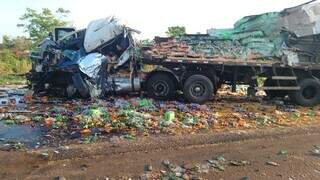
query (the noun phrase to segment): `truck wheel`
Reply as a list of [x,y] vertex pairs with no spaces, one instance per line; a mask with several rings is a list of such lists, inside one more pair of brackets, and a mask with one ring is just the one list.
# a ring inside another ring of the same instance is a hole
[[290,95],[291,100],[292,100],[296,103],[303,106],[313,106],[319,103],[320,101],[320,84],[318,80],[312,79],[308,78],[310,79],[306,79],[302,80],[299,84],[300,88],[300,90],[295,92]]
[[75,87],[83,99],[84,98],[88,98],[89,96],[89,89],[87,85],[84,81],[83,78],[82,78],[80,73],[77,73],[72,76],[72,78],[74,87]]
[[[279,98],[284,98],[287,94],[288,96],[288,92],[287,91],[275,90],[265,90],[265,92],[268,98],[269,97],[270,99]],[[264,83],[264,86],[269,87],[271,86],[272,87],[276,86],[276,82],[275,81],[271,79],[267,79]]]
[[201,75],[193,75],[187,79],[184,85],[183,92],[185,99],[190,102],[195,103],[199,103],[199,104],[203,103],[208,100],[212,98],[212,95],[214,91],[214,88],[212,83],[208,77]]
[[168,74],[162,73],[158,73],[156,74],[151,76],[148,80],[146,85],[147,89],[147,92],[148,96],[155,99],[164,100],[168,99],[173,98],[176,92],[177,88],[177,86],[174,80]]

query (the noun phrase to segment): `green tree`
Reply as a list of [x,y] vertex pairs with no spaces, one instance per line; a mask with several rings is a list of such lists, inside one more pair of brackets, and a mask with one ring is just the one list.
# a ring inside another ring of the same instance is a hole
[[184,26],[171,26],[173,27],[168,27],[168,29],[166,33],[166,34],[171,37],[180,37],[185,34],[186,34],[186,30]]
[[154,43],[153,40],[148,39],[144,39],[140,41],[139,44],[143,46],[153,45],[152,44]]
[[2,40],[2,42],[3,48],[10,49],[14,47],[14,42],[11,37],[7,35],[3,35]]
[[65,19],[68,15],[71,12],[60,7],[57,11],[53,12],[49,9],[47,8],[43,8],[41,12],[39,12],[33,9],[27,8],[25,14],[23,14],[20,18],[21,22],[23,23],[17,25],[18,27],[22,27],[26,33],[28,33],[33,43],[38,43],[44,39],[48,34],[50,32],[56,27],[62,26],[66,26],[68,23]]

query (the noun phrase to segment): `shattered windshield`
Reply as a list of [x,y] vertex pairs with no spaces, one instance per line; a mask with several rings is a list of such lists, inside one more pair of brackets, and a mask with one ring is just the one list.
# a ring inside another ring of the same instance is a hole
[[61,39],[69,34],[70,34],[70,30],[59,30],[57,38],[57,40]]

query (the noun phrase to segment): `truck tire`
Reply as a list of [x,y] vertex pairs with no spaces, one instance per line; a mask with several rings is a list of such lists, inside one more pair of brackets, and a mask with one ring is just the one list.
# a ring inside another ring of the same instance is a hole
[[147,80],[146,88],[147,94],[147,95],[152,98],[161,100],[165,100],[173,98],[175,96],[177,89],[177,85],[174,79],[169,75],[165,73],[157,73],[153,75]]
[[[288,92],[287,91],[279,90],[265,90],[265,92],[268,98],[272,99],[277,98],[284,98],[287,94],[288,96]],[[276,82],[275,81],[271,79],[267,79],[264,83],[265,88],[266,87],[271,87],[269,86],[273,87],[276,86]]]
[[90,96],[89,91],[89,89],[87,85],[84,81],[80,73],[77,73],[72,76],[73,86],[74,84],[74,86],[77,90],[82,98],[88,98]]
[[319,103],[320,103],[320,82],[317,80],[309,78],[310,79],[305,79],[299,82],[300,90],[295,92],[290,95],[291,100],[292,100],[299,105],[304,106],[313,106]]
[[211,99],[214,91],[214,87],[212,83],[208,77],[201,75],[193,75],[186,80],[184,85],[183,92],[185,98],[188,102],[201,104]]

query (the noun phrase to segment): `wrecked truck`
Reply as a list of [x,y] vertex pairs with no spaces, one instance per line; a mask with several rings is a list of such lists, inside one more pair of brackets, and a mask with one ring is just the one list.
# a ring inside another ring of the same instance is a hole
[[134,47],[134,43],[132,37],[132,33],[137,31],[120,24],[116,18],[112,17],[96,20],[91,22],[86,29],[76,30],[73,28],[55,28],[54,32],[49,34],[47,38],[41,42],[36,50],[31,52],[30,57],[33,61],[32,66],[32,70],[28,73],[27,78],[30,83],[30,87],[37,93],[45,92],[53,95],[71,97],[79,96],[83,98],[89,98],[102,97],[108,94],[121,92],[134,91],[140,91],[140,81],[138,75],[138,68],[133,55]]
[[[257,90],[264,90],[269,98],[283,98],[288,97],[295,103],[305,106],[313,106],[320,103],[320,66],[319,61],[320,31],[320,4],[317,0],[281,11],[245,17],[238,21],[233,29],[210,29],[207,34],[187,34],[178,38],[155,38],[153,45],[137,48],[132,37],[134,30],[119,24],[117,20],[113,18],[101,19],[90,23],[86,29],[77,31],[66,28],[59,28],[39,45],[38,50],[32,53],[33,67],[28,77],[31,86],[37,93],[48,92],[55,94],[63,94],[69,97],[79,96],[87,98],[103,97],[109,94],[136,92],[146,92],[149,97],[164,100],[173,98],[181,93],[188,102],[203,103],[213,98],[222,84],[230,84],[235,91],[237,84],[249,85],[248,95],[254,95]],[[142,67],[146,65],[153,65],[151,70],[142,72]],[[263,86],[258,86],[257,79],[262,78],[266,79]]]

